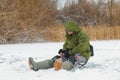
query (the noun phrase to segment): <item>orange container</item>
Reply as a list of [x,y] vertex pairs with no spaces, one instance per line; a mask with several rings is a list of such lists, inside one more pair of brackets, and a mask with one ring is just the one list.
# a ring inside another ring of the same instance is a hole
[[54,68],[56,71],[61,69],[62,67],[62,59],[60,58],[58,59],[56,59],[54,63]]

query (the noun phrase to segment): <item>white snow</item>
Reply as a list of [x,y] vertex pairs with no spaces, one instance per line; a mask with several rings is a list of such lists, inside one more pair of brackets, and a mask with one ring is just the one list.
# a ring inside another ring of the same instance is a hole
[[79,3],[78,2],[78,0],[58,0],[57,3],[57,7],[59,10],[64,8],[66,5],[68,7],[70,5]]
[[63,43],[62,42],[54,43],[56,42],[43,43],[25,44],[14,44],[4,45],[0,45],[0,80],[120,80],[120,44],[120,40],[111,40],[109,41],[91,41],[91,44],[94,46],[95,56],[90,58],[89,62],[86,64],[84,68],[79,69],[77,68],[73,71],[68,71],[64,70],[54,71],[54,68],[44,70],[40,70],[36,72],[33,71],[29,69],[27,62],[28,57],[33,57],[35,61],[39,61],[51,58],[55,55],[56,55],[58,50],[61,48],[62,48]]
[[[68,6],[73,4],[73,3],[77,4],[79,0],[57,0],[57,9],[60,10],[64,8],[65,6],[70,7]],[[101,0],[85,0],[90,2],[95,1],[96,3],[100,1]],[[101,1],[107,2],[110,0],[103,0]],[[120,0],[113,0],[116,2],[120,2]]]

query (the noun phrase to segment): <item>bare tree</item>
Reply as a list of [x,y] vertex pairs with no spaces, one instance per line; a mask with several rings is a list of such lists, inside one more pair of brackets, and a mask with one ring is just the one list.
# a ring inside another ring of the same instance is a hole
[[113,24],[113,10],[114,0],[108,0],[108,5],[109,17],[110,21],[109,19],[110,23],[110,26],[114,25]]

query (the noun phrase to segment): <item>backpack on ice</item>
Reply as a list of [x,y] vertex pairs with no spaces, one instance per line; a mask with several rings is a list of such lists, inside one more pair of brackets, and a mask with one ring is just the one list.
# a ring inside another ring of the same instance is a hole
[[90,45],[90,48],[91,56],[94,56],[94,50],[92,45]]

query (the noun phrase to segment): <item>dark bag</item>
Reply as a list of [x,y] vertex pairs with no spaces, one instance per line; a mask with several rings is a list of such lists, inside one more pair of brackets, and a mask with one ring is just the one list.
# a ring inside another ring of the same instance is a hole
[[73,66],[77,60],[72,56],[71,55],[68,59],[69,61],[73,63]]
[[94,50],[92,45],[90,45],[90,48],[91,56],[94,56]]
[[55,60],[61,58],[59,55],[54,56],[51,60],[53,61],[51,62],[55,62]]

